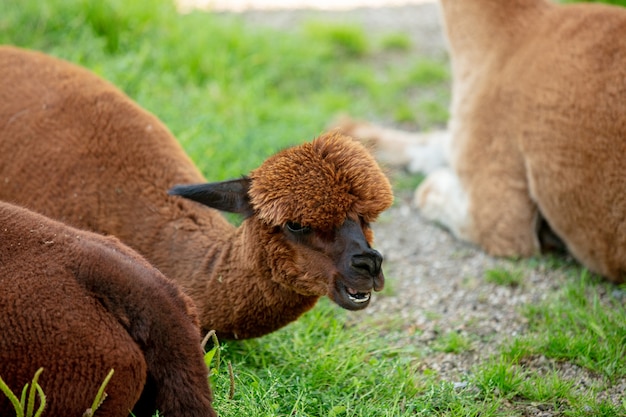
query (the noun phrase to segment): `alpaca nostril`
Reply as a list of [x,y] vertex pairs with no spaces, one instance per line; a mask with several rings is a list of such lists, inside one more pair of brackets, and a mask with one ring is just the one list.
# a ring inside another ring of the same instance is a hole
[[371,249],[365,253],[360,255],[354,255],[351,261],[351,265],[353,268],[367,272],[369,275],[374,277],[379,275],[381,270],[382,261],[382,257],[379,252]]

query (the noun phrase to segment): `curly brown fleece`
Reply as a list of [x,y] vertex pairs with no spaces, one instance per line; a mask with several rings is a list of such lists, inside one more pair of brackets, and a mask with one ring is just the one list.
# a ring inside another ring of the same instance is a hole
[[388,180],[379,169],[376,162],[361,143],[347,138],[336,132],[330,132],[309,143],[283,151],[269,158],[250,174],[251,184],[249,193],[252,204],[261,220],[270,225],[282,225],[289,221],[297,222],[323,230],[331,230],[340,226],[348,216],[356,217],[361,216],[367,222],[373,222],[380,212],[384,211],[393,202]]
[[[367,307],[371,291],[383,288],[381,256],[371,248],[373,236],[368,224],[393,201],[390,184],[364,148],[345,136],[330,134],[310,143],[277,154],[243,180],[214,184],[183,193],[199,194],[202,204],[166,194],[173,185],[204,183],[204,178],[166,127],[109,83],[75,65],[39,53],[10,47],[0,48],[0,198],[24,206],[77,227],[115,236],[136,250],[177,283],[194,301],[204,330],[215,329],[221,337],[244,338],[260,336],[284,326],[312,307],[325,294],[345,308],[356,309]],[[249,214],[238,229],[232,226],[220,213],[206,206]]]
[[[187,416],[215,416],[200,344],[200,336],[193,304],[173,284],[138,255],[117,240],[72,228],[19,207],[0,202],[0,339],[0,377],[17,393],[31,379],[38,368],[44,367],[39,382],[47,398],[46,416],[80,416],[90,407],[105,376],[112,368],[115,372],[106,389],[107,397],[96,414],[103,417],[126,417],[131,409],[136,416],[152,416],[157,408],[166,415]],[[8,399],[0,393],[0,415],[10,415],[13,409]]]

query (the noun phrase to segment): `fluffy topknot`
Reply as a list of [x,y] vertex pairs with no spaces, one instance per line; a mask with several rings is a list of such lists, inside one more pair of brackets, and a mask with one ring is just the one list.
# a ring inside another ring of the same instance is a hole
[[341,225],[349,215],[361,216],[367,222],[373,222],[379,214],[390,206],[393,200],[393,195],[390,183],[371,155],[362,144],[351,138],[336,132],[330,132],[319,137],[312,142],[284,150],[267,159],[262,165],[250,174],[251,184],[249,193],[254,209],[262,220],[271,225],[282,225],[289,221],[324,230],[330,230]]

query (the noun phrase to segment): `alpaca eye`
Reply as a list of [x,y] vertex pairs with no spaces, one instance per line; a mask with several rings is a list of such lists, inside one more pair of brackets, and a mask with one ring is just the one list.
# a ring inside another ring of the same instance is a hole
[[311,228],[308,226],[304,226],[299,223],[295,222],[287,222],[286,224],[286,228],[291,232],[297,234],[305,234],[309,232],[310,232]]

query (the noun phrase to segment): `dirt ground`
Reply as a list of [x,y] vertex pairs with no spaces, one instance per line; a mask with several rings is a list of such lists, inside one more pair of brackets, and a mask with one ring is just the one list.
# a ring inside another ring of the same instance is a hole
[[[369,308],[353,316],[355,322],[391,323],[400,330],[393,337],[420,347],[427,347],[440,336],[454,331],[471,339],[471,349],[461,354],[444,353],[433,351],[420,359],[420,369],[434,371],[444,380],[460,383],[473,366],[493,354],[501,343],[527,331],[527,321],[520,311],[521,306],[539,302],[551,294],[567,279],[562,272],[551,270],[544,266],[532,266],[528,263],[515,263],[490,257],[471,245],[457,241],[447,232],[423,219],[411,203],[411,192],[397,193],[395,206],[386,212],[375,226],[377,248],[385,255],[385,268],[389,289],[382,294],[375,295]],[[402,32],[408,34],[414,43],[411,53],[432,57],[447,57],[437,3],[426,2],[401,6],[377,8],[362,8],[346,11],[300,10],[245,10],[240,15],[249,24],[291,30],[309,20],[361,24],[374,36]],[[574,381],[579,389],[583,390],[599,381],[598,377],[575,365],[558,363],[543,356],[526,361],[525,366],[543,371],[555,370]],[[484,278],[486,271],[495,268],[521,271],[524,277],[522,285],[512,287],[490,284]],[[523,409],[516,409],[515,413],[527,416],[555,416],[559,414],[540,405],[529,404]],[[626,380],[602,394],[620,402],[626,392]]]

